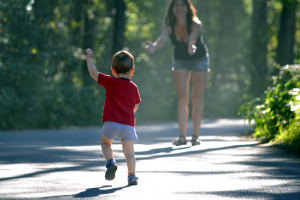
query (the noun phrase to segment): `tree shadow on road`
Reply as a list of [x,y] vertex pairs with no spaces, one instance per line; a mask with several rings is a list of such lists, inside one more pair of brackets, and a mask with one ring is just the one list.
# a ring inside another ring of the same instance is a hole
[[[214,195],[221,196],[224,198],[236,198],[245,197],[253,199],[278,199],[291,200],[298,199],[300,194],[299,189],[297,192],[295,188],[291,188],[290,190],[292,191],[288,191],[284,193],[275,193],[270,189],[276,189],[276,187],[266,190],[262,189],[248,190],[226,191],[222,191],[206,192],[206,194],[210,194]],[[287,187],[286,185],[282,185],[282,187]]]
[[[145,160],[149,160],[159,158],[164,158],[181,156],[190,155],[215,151],[245,147],[249,147],[258,145],[256,142],[255,144],[235,145],[214,148],[202,149],[195,149],[191,146],[186,145],[177,147],[172,146],[168,147],[159,147],[144,151],[137,151],[134,153],[138,156],[137,161]],[[82,161],[82,159],[79,163],[76,159],[74,161],[65,159],[65,161],[75,164],[71,166],[58,168],[56,167],[48,169],[44,169],[29,173],[22,174],[14,176],[0,178],[0,182],[5,181],[24,178],[35,177],[40,176],[45,174],[49,174],[59,172],[76,171],[87,170],[85,171],[91,170],[96,167],[102,166],[106,165],[104,160],[90,160]],[[59,161],[69,157],[70,154],[80,158],[90,158],[91,155],[88,155],[92,152],[82,152],[80,153],[71,151],[67,151],[61,150],[59,155],[56,155],[56,162],[60,162]],[[19,162],[22,163],[43,163],[44,157],[36,155],[36,156],[23,156]],[[120,163],[124,163],[126,162],[125,158],[119,158],[118,161]],[[41,149],[32,148],[30,152],[35,152]],[[55,163],[55,155],[52,160],[48,161],[48,163]],[[43,151],[44,155],[49,155],[49,152]],[[10,159],[7,159],[8,163],[10,162]],[[34,162],[31,162],[33,158],[34,157]]]
[[236,149],[241,148],[258,146],[261,143],[255,143],[251,144],[239,144],[227,146],[215,147],[199,149],[200,148],[193,148],[193,146],[189,146],[177,147],[167,147],[157,148],[146,151],[138,151],[134,154],[144,156],[146,157],[140,157],[136,159],[139,160],[146,160],[158,158],[171,157],[190,155],[202,153],[206,153],[214,151],[220,151],[230,149]]

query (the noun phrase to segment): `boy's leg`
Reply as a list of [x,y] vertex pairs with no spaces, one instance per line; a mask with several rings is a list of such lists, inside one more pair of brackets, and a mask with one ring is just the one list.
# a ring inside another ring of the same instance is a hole
[[127,141],[122,141],[123,151],[124,155],[126,159],[128,170],[128,175],[135,175],[136,161],[134,149],[134,140],[129,140]]
[[114,159],[113,156],[113,152],[111,147],[113,140],[107,137],[102,135],[101,138],[101,146],[103,154],[106,159],[106,161],[108,161],[112,159]]
[[135,175],[136,161],[134,149],[134,140],[131,140],[127,141],[122,141],[123,150],[124,156],[125,154],[128,170],[128,185],[137,185],[138,183],[138,179]]
[[114,161],[112,148],[111,147],[113,140],[102,135],[101,140],[101,145],[104,157],[106,158],[107,162],[106,166],[107,170],[105,174],[105,179],[108,180],[113,180],[115,178],[115,174],[117,170],[116,162]]

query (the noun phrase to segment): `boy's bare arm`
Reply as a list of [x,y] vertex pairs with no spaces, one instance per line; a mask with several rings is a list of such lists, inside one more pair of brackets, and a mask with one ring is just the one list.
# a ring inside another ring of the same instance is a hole
[[88,48],[88,49],[85,50],[86,54],[87,63],[88,69],[90,75],[94,80],[98,81],[98,77],[99,71],[98,73],[97,69],[94,64],[93,59],[93,52],[92,50]]
[[139,104],[135,104],[135,106],[133,110],[134,112],[135,113],[138,109]]

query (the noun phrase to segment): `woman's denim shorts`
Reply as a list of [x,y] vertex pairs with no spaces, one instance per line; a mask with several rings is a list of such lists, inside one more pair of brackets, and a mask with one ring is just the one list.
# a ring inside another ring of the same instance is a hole
[[194,60],[183,60],[174,58],[173,60],[173,64],[172,71],[177,70],[182,70],[199,71],[207,71],[211,70],[209,68],[210,61],[209,60],[209,56],[207,53],[207,55],[200,59]]

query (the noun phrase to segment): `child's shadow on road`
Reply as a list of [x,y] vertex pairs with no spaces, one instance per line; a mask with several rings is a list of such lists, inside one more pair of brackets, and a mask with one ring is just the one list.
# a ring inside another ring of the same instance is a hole
[[[84,191],[77,194],[73,195],[74,198],[81,198],[94,197],[105,194],[110,194],[123,189],[129,187],[128,185],[120,187],[115,188],[111,188],[113,186],[109,185],[105,185],[99,188],[98,187],[94,188],[90,188]],[[110,188],[110,189],[106,189],[106,188]]]

